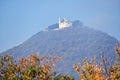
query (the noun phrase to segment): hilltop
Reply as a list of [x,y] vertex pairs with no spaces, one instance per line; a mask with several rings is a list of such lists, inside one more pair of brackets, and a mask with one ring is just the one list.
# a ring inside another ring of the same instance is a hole
[[[25,57],[29,55],[30,53],[34,53],[39,52],[41,56],[50,54],[51,55],[60,55],[62,56],[62,60],[56,66],[58,70],[57,71],[65,73],[71,74],[77,77],[76,74],[77,76],[76,72],[74,75],[74,69],[73,71],[72,65],[78,62],[80,62],[85,56],[88,60],[92,57],[96,56],[96,59],[99,61],[102,54],[100,53],[103,52],[106,59],[110,62],[113,60],[114,61],[116,57],[114,56],[116,56],[114,51],[113,48],[116,43],[118,43],[118,39],[117,41],[114,37],[112,37],[105,33],[100,31],[89,28],[84,26],[80,21],[77,20],[70,23],[72,25],[66,26],[68,27],[63,26],[61,26],[65,28],[59,28],[59,24],[57,23],[50,26],[45,30],[47,31],[41,31],[34,35],[32,37],[21,44],[2,53],[2,54],[6,54],[9,53],[16,59],[20,58],[21,57]],[[57,29],[59,30],[56,30]]]

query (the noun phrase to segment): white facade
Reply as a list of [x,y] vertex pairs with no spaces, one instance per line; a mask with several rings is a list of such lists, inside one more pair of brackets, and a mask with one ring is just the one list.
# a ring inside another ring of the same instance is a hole
[[71,27],[72,25],[73,24],[69,22],[69,21],[65,19],[61,20],[59,17],[59,29],[66,28],[67,27]]

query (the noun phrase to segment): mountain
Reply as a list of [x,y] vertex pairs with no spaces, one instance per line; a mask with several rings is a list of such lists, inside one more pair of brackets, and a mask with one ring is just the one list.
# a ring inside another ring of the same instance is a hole
[[48,27],[45,31],[41,31],[34,35],[29,39],[21,44],[17,46],[2,53],[0,54],[4,54],[9,53],[14,56],[15,59],[17,59],[21,57],[25,57],[29,55],[30,53],[34,53],[39,52],[41,56],[45,55],[50,54],[54,56],[55,55],[62,55],[62,60],[58,62],[57,67],[56,65],[57,71],[64,73],[69,74],[70,74],[73,76],[75,76],[76,80],[78,77],[76,73],[75,73],[72,67],[72,65],[77,63],[80,62],[85,56],[88,60],[92,57],[96,56],[97,61],[99,62],[100,60],[101,54],[102,56],[101,52],[103,52],[106,59],[111,62],[112,59],[114,61],[116,57],[114,50],[114,44],[115,46],[117,42],[118,44],[118,40],[117,40],[113,37],[112,37],[107,34],[103,32],[86,27],[79,21],[78,20],[72,22],[72,27],[62,28],[64,29],[55,29],[58,28],[58,23],[52,25]]

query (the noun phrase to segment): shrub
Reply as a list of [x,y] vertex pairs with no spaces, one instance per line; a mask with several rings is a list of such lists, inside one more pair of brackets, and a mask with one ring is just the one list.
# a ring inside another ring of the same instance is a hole
[[[95,58],[92,58],[90,63],[87,63],[89,62],[85,59],[84,58],[83,64],[77,65],[76,64],[74,65],[73,66],[74,69],[78,74],[81,80],[120,80],[120,47],[119,46],[115,46],[115,50],[118,57],[118,63],[117,64],[115,63],[109,67],[105,67],[96,65],[95,62]],[[105,64],[105,59],[102,59],[102,62],[104,66]]]
[[52,80],[54,77],[56,73],[54,72],[53,71],[54,65],[55,67],[56,60],[58,60],[62,57],[58,56],[54,57],[50,56],[46,56],[42,57],[39,58],[37,54],[30,54],[30,57],[28,58],[21,58],[18,62],[14,61],[12,57],[9,55],[4,56],[0,56],[0,78],[6,80]]

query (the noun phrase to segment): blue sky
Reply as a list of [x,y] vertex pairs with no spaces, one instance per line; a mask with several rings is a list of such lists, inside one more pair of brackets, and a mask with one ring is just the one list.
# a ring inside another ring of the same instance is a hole
[[83,22],[84,24],[85,25],[105,32],[112,36],[113,36],[120,40],[120,0],[0,0],[0,52],[4,51],[20,44],[29,38],[36,33],[40,31],[45,29],[48,26],[54,23],[56,23],[59,17],[63,18],[65,17],[70,20],[79,20]]

